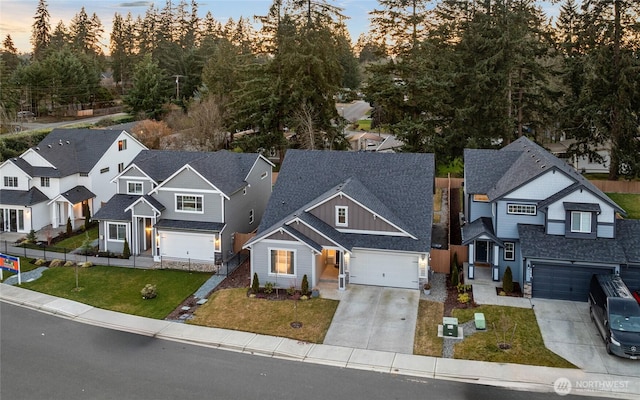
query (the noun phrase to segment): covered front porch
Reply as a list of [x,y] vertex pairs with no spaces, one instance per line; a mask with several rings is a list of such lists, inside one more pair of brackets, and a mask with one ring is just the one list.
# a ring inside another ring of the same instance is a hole
[[345,290],[348,283],[348,273],[349,253],[341,249],[325,247],[317,257],[316,264],[318,266],[319,274],[318,282],[330,287],[334,285],[339,290]]
[[500,269],[499,260],[500,248],[504,245],[501,240],[495,236],[491,219],[486,217],[482,217],[462,227],[462,244],[467,245],[469,249],[468,253],[469,257],[468,264],[465,269],[466,278],[471,279],[482,278],[487,276],[493,281],[498,281],[500,278]]
[[77,186],[70,190],[63,192],[48,202],[47,204],[50,208],[51,222],[51,227],[56,228],[66,225],[68,220],[70,220],[72,229],[77,229],[84,224],[86,218],[91,216],[91,210],[93,210],[93,200],[96,196],[84,186]]

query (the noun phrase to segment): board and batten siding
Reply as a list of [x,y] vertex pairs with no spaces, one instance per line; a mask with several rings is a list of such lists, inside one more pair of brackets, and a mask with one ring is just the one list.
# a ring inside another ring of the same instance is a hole
[[316,243],[322,246],[335,246],[335,244],[313,230],[306,225],[301,223],[297,224],[295,222],[291,224],[290,223],[290,227],[298,231]]
[[[309,247],[298,242],[286,241],[262,240],[253,244],[251,249],[252,261],[252,272],[257,274],[261,286],[264,286],[266,282],[271,282],[282,288],[287,288],[293,285],[299,288],[303,277],[306,273],[309,282],[313,282],[313,270],[316,257]],[[294,251],[294,262],[295,276],[269,274],[271,249]]]
[[497,202],[497,230],[496,235],[501,238],[519,238],[517,227],[518,224],[523,224],[544,225],[545,219],[544,214],[539,211],[536,207],[536,215],[533,216],[517,214],[507,214],[507,204],[519,204],[532,205],[536,206],[536,203],[524,201],[504,199],[505,200]]
[[[374,218],[374,214],[357,203],[344,196],[337,196],[310,210],[310,213],[334,228],[352,229],[370,231],[399,232],[398,229],[378,217]],[[348,207],[348,219],[347,217],[348,226],[336,227],[336,206],[343,206]]]
[[514,199],[519,199],[542,200],[551,196],[573,184],[575,181],[563,173],[553,169],[542,175],[541,175],[519,188],[514,190],[508,194],[508,197]]

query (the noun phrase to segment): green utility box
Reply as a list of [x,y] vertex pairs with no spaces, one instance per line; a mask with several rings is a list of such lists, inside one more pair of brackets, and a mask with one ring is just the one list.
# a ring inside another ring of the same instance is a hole
[[485,330],[486,328],[486,324],[485,317],[483,313],[475,313],[474,316],[476,330]]
[[443,317],[443,336],[446,337],[458,337],[458,320],[457,318],[449,317]]

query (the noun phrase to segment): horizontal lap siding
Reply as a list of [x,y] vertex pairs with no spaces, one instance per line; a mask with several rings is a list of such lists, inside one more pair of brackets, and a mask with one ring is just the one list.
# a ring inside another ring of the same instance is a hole
[[[307,246],[291,242],[283,242],[261,241],[252,245],[252,262],[253,272],[257,273],[261,287],[267,282],[277,283],[278,287],[288,287],[293,284],[299,287],[302,281],[303,275],[307,275],[309,281],[312,282],[312,277],[313,261],[315,257]],[[269,249],[278,249],[282,250],[295,251],[295,277],[279,275],[278,276],[269,274],[270,253]]]

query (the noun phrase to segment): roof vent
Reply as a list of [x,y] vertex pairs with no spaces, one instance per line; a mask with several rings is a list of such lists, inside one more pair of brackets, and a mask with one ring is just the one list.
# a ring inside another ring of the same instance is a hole
[[59,141],[59,145],[63,146],[61,145],[63,145],[61,138]]
[[48,146],[47,144],[48,148],[52,148],[52,146],[50,143]]
[[544,165],[541,165],[542,170],[543,169],[547,166],[543,164]]
[[34,148],[38,151],[41,149],[38,147]]
[[67,139],[66,144],[70,144],[70,141],[68,140]]

